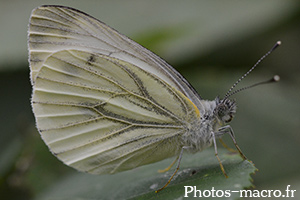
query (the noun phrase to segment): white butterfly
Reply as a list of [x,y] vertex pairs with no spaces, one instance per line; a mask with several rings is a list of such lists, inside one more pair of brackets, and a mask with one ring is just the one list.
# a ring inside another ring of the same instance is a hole
[[168,169],[178,160],[177,167],[172,177],[177,172],[183,151],[192,152],[198,152],[214,144],[216,154],[223,172],[227,176],[217,154],[216,140],[228,132],[244,160],[246,158],[237,146],[231,127],[227,124],[233,117],[236,111],[236,105],[234,101],[228,99],[231,89],[223,100],[217,99],[211,101],[203,100],[183,76],[159,57],[150,51],[96,19],[80,11],[71,8],[60,6],[41,6],[32,11],[30,20],[28,41],[31,76],[31,81],[33,86],[32,105],[38,129],[44,141],[55,155],[66,164],[78,170],[94,174],[114,173],[127,170],[175,156],[177,158]]

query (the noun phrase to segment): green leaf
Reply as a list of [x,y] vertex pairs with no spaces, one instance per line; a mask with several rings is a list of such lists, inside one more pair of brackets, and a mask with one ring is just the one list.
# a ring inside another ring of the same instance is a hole
[[[226,179],[222,173],[216,158],[215,159],[213,148],[203,152],[192,155],[185,154],[181,163],[181,168],[167,187],[159,193],[155,193],[155,190],[163,186],[168,180],[173,173],[174,167],[168,172],[160,174],[156,170],[166,168],[173,160],[170,159],[157,163],[113,175],[107,175],[97,176],[80,173],[75,173],[63,179],[47,191],[40,195],[37,199],[65,200],[70,199],[90,200],[91,199],[174,199],[183,198],[185,190],[184,186],[196,186],[197,190],[237,190],[250,187],[252,186],[250,174],[257,170],[252,163],[248,161],[243,161],[238,154],[233,154],[223,149],[219,149],[219,154],[229,178]],[[235,199],[239,197],[239,193],[232,193],[230,198],[225,199]],[[193,191],[188,197],[193,197]],[[217,193],[222,195],[222,192]]]

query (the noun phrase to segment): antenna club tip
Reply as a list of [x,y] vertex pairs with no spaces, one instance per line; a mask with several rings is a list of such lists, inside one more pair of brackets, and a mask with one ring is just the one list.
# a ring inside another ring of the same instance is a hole
[[274,81],[276,82],[280,81],[280,76],[279,75],[275,75],[273,78]]
[[277,41],[270,51],[267,53],[269,54],[273,51],[278,47],[281,45],[281,41]]

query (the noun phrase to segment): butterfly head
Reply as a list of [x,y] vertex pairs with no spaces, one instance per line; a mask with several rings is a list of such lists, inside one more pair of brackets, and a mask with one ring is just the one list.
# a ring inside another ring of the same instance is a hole
[[236,104],[235,100],[231,100],[226,98],[222,100],[221,100],[217,97],[215,101],[216,101],[216,106],[214,110],[214,114],[218,120],[224,123],[229,123],[233,118],[236,112],[237,107]]
[[280,45],[281,43],[279,40],[272,48],[271,50],[270,50],[255,63],[253,67],[249,70],[240,78],[239,78],[227,92],[222,100],[220,100],[218,96],[215,100],[216,102],[216,106],[214,110],[214,114],[218,121],[222,123],[229,123],[233,118],[237,108],[235,100],[231,100],[227,98],[238,93],[244,90],[249,89],[256,86],[268,83],[278,82],[281,78],[277,75],[275,75],[272,79],[265,81],[257,83],[235,90],[234,89],[238,84],[256,68],[260,62],[264,59]]

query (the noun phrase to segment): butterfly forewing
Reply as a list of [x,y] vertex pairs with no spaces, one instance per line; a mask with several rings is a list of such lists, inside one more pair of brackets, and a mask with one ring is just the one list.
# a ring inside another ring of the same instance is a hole
[[145,48],[96,19],[82,12],[71,8],[60,6],[42,6],[33,10],[30,21],[29,30],[29,44],[31,68],[31,81],[34,83],[37,74],[46,58],[53,53],[61,50],[74,49],[97,53],[128,62],[146,71],[155,75],[169,84],[181,92],[191,100],[198,108],[201,107],[200,98],[196,91],[192,87],[180,74],[163,60]]

